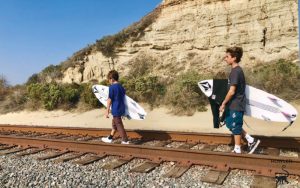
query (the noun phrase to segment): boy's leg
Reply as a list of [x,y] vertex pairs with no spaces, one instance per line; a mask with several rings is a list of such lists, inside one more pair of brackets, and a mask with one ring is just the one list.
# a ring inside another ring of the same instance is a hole
[[116,132],[116,129],[112,129],[111,132],[111,134],[113,137]]
[[247,132],[243,130],[243,134],[246,139],[248,143],[248,153],[251,154],[255,151],[260,143],[260,140],[255,138],[254,138],[247,133]]
[[114,120],[114,117],[112,120],[112,128],[110,136],[113,137],[115,135],[117,128],[116,124]]
[[104,142],[108,143],[112,143],[113,139],[114,134],[115,136],[116,130],[116,126],[114,122],[114,119],[112,119],[112,129],[110,135],[107,137],[103,137],[101,140]]
[[250,135],[243,129],[242,132],[243,137],[247,140],[248,143],[252,143],[254,140],[254,138]]
[[235,146],[236,145],[242,146],[241,145],[241,135],[234,135]]
[[114,134],[115,136],[116,130],[117,129],[112,128],[110,135],[108,137],[109,139],[113,139]]
[[113,120],[117,130],[122,138],[122,141],[127,142],[128,140],[128,138],[125,130],[124,127],[121,117],[113,117]]
[[112,129],[110,135],[107,137],[110,139],[112,139],[115,134],[117,129],[115,123],[114,124],[114,119],[112,119]]
[[241,112],[229,110],[226,116],[225,120],[227,128],[231,131],[234,136],[235,146],[233,152],[237,153],[241,153],[241,136],[242,132],[243,118],[243,112]]
[[235,143],[234,150],[235,153],[241,153],[241,135],[234,135],[234,139]]

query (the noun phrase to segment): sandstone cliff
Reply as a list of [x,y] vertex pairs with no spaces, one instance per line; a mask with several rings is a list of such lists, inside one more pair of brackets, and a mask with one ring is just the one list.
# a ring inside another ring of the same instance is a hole
[[197,70],[201,72],[210,71],[216,72],[220,70],[224,69],[225,65],[222,61],[226,47],[237,45],[243,47],[245,52],[242,61],[243,66],[254,66],[258,63],[268,63],[283,58],[292,60],[297,58],[298,50],[298,0],[163,0],[159,7],[155,10],[160,12],[154,22],[144,30],[142,35],[135,39],[128,40],[125,44],[115,50],[115,55],[113,59],[105,56],[100,52],[94,50],[65,71],[61,81],[67,83],[74,82],[78,83],[104,79],[108,71],[113,67],[124,75],[127,74],[133,61],[139,58],[151,59],[155,59],[152,74],[163,76],[173,76],[189,69]]

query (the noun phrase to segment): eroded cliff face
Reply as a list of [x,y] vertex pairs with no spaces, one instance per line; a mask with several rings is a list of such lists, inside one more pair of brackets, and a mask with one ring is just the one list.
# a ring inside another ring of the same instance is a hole
[[63,82],[86,82],[94,79],[99,80],[104,79],[108,71],[113,67],[120,72],[123,76],[127,74],[131,64],[136,58],[141,57],[152,59],[156,59],[152,74],[164,76],[174,76],[190,69],[202,72],[217,72],[227,67],[223,61],[224,52],[228,46],[241,46],[244,50],[241,66],[253,67],[258,63],[266,63],[275,61],[281,58],[293,60],[297,58],[298,52],[298,0],[163,0],[159,7],[160,13],[154,23],[144,30],[144,35],[137,40],[130,40],[121,47],[116,50],[116,57],[113,59],[103,56],[101,52],[95,52],[89,55],[78,65],[69,68],[64,74]]

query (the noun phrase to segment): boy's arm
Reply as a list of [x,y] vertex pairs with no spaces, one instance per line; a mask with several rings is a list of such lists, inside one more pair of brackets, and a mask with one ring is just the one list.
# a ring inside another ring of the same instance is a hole
[[219,111],[222,111],[220,112],[224,111],[225,107],[225,106],[230,100],[234,95],[236,90],[236,86],[235,85],[231,85],[233,86],[230,86],[230,88],[223,102],[222,103],[222,104],[219,109]]
[[107,100],[107,107],[105,115],[107,119],[108,118],[109,118],[110,109],[111,105],[111,100],[109,97]]

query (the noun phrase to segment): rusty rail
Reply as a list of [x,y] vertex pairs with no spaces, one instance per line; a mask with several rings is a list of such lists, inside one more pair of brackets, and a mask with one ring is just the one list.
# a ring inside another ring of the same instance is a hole
[[[197,143],[220,144],[233,144],[233,139],[231,135],[227,134],[219,134],[197,133],[182,132],[162,131],[140,130],[127,130],[127,133],[130,138],[134,138],[146,140],[165,140],[180,141],[192,143]],[[0,131],[15,131],[47,133],[53,133],[71,135],[76,135],[93,136],[97,137],[102,136],[106,136],[110,133],[110,129],[84,128],[57,127],[35,126],[8,125],[7,125],[0,125]],[[300,150],[300,137],[275,137],[259,136],[255,136],[263,141],[260,146],[263,147],[267,147],[287,149],[293,149]]]
[[76,141],[72,141],[53,139],[41,139],[21,137],[4,136],[0,136],[0,144],[18,145],[23,147],[27,147],[50,148],[78,152],[94,153],[104,155],[116,155],[125,158],[143,158],[158,162],[165,161],[174,161],[184,166],[193,165],[207,165],[212,167],[215,169],[226,171],[230,169],[239,169],[252,170],[261,175],[274,177],[276,173],[282,173],[282,168],[283,162],[286,167],[285,169],[291,174],[296,175],[300,175],[300,159],[298,158],[279,157],[259,155],[237,154],[217,152],[176,149],[157,147],[153,147],[137,145],[124,145],[116,144],[94,143]]

